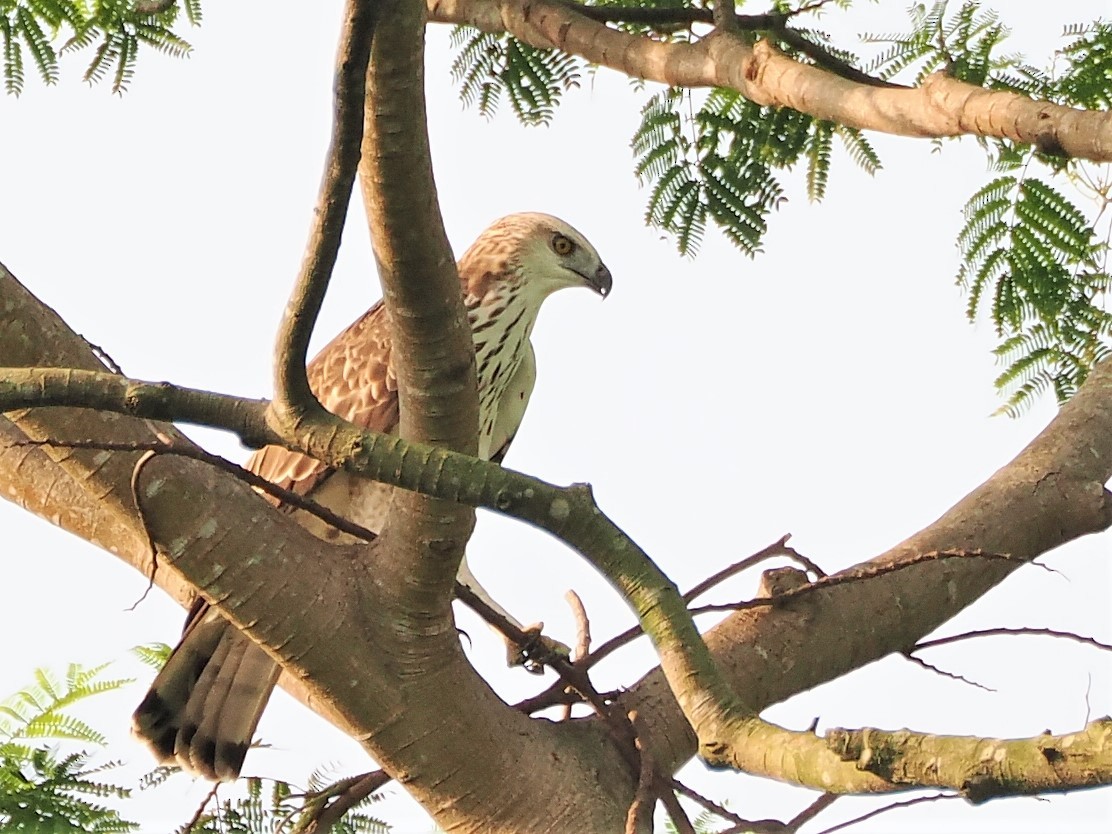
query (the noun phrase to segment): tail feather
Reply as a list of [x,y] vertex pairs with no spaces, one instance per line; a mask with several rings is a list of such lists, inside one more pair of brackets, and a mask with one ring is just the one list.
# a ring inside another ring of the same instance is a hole
[[194,612],[183,636],[133,716],[133,733],[150,747],[160,761],[176,761],[181,767],[211,780],[226,781],[237,779],[258,722],[281,669],[267,654],[207,606]]

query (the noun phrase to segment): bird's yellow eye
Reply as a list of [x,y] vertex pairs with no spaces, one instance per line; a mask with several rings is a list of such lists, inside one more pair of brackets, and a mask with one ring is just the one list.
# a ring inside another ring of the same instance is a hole
[[558,233],[552,238],[551,246],[554,252],[560,256],[566,256],[572,253],[575,248],[574,242],[564,235]]

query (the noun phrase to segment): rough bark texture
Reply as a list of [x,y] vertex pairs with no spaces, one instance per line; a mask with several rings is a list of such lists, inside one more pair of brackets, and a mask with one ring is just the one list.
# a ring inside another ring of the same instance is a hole
[[[297,697],[354,737],[403,784],[423,800],[447,831],[481,824],[484,831],[556,832],[618,830],[634,791],[625,766],[604,729],[591,720],[556,723],[532,720],[502,703],[463,658],[454,628],[433,665],[426,656],[421,674],[414,675],[413,643],[428,642],[430,635],[398,632],[399,594],[375,589],[384,574],[378,545],[351,547],[324,546],[233,478],[192,461],[161,457],[144,466],[138,489],[152,536],[162,549],[156,583],[186,604],[196,588],[292,671],[281,683]],[[146,573],[149,569],[147,542],[129,492],[136,454],[94,452],[97,462],[76,479],[38,448],[0,448],[0,494],[110,551]],[[57,356],[77,366],[92,367],[96,359],[83,341],[4,272],[0,276],[0,355],[35,365]],[[134,441],[151,438],[149,421],[106,414],[112,434],[89,431],[94,411],[43,407],[18,415],[58,437]],[[552,794],[556,800],[539,804],[535,798]],[[19,432],[8,422],[5,439]]]

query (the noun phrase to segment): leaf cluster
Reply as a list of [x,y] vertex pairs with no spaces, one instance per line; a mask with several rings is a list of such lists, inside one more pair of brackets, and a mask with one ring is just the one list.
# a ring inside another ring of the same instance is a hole
[[887,81],[906,72],[914,72],[915,84],[921,83],[927,75],[937,71],[943,71],[959,80],[980,86],[986,84],[993,72],[1009,67],[1018,62],[1018,56],[996,55],[996,49],[1010,33],[995,10],[983,8],[977,0],[966,0],[955,14],[948,15],[948,0],[936,0],[929,6],[920,3],[909,8],[911,27],[909,31],[900,33],[872,33],[861,36],[865,43],[886,46],[865,65],[865,70]]
[[1006,413],[1017,414],[1037,395],[1051,389],[1060,402],[1070,398],[1094,364],[1111,352],[1106,338],[1112,333],[1112,317],[1102,305],[1112,281],[1103,263],[1107,248],[1081,210],[1061,192],[1040,178],[1005,175],[993,180],[972,196],[964,211],[965,222],[957,241],[962,260],[956,280],[969,294],[967,313],[972,321],[980,309],[986,308],[1002,341],[994,352],[1007,365],[996,384],[1007,393]]
[[34,742],[45,739],[96,747],[103,746],[105,737],[87,723],[73,715],[70,708],[84,699],[120,688],[131,681],[103,678],[104,665],[88,669],[71,663],[62,682],[44,669],[35,671],[35,681],[0,704],[0,829],[7,831],[100,832],[123,832],[135,830],[138,826],[120,817],[117,811],[101,803],[104,798],[128,798],[130,791],[102,778],[101,774],[119,764],[115,762],[92,765],[92,753],[87,748],[63,753],[61,746],[48,747]]
[[[1061,157],[1053,146],[1028,146],[1005,140],[982,141],[997,176],[972,196],[964,209],[965,222],[956,242],[962,259],[957,280],[969,293],[967,312],[972,321],[981,310],[987,311],[1001,340],[994,352],[1005,368],[995,381],[1007,399],[1001,411],[1016,416],[1039,395],[1051,390],[1060,403],[1071,397],[1094,364],[1111,353],[1112,317],[1107,310],[1110,278],[1107,266],[1109,242],[1096,228],[1108,201],[1108,189],[1087,187],[1098,207],[1095,218],[1088,215],[1054,184],[1055,179],[1076,183],[1092,182],[1086,175],[1088,164]],[[1106,109],[1112,104],[1112,26],[1099,22],[1091,25],[1068,27],[1063,34],[1071,40],[1058,52],[1055,66],[1044,70],[1019,61],[989,76],[986,85],[1067,106]]]
[[183,12],[189,23],[196,25],[201,21],[200,0],[140,0],[0,0],[0,38],[3,48],[3,73],[6,92],[18,96],[24,89],[26,77],[25,69],[28,57],[45,84],[52,85],[59,80],[59,60],[63,54],[91,49],[93,53],[84,73],[84,80],[93,84],[111,75],[113,93],[121,93],[132,79],[140,48],[145,46],[176,57],[189,55],[192,46],[173,30]]
[[[245,790],[241,795],[214,803],[211,810],[206,809],[193,820],[178,830],[178,834],[275,834],[282,831],[302,831],[301,821],[308,822],[307,816],[291,826],[291,820],[300,815],[310,803],[302,803],[304,796],[296,794],[287,782],[252,777],[244,780]],[[383,834],[389,829],[386,823],[356,809],[377,801],[381,796],[374,794],[364,799],[331,826],[330,831],[340,834]],[[311,780],[310,788],[317,784]]]
[[804,161],[808,193],[813,201],[824,197],[830,170],[833,141],[836,135],[859,165],[871,173],[880,168],[880,160],[868,140],[856,129],[816,119],[793,110],[756,105],[733,90],[714,89],[695,111],[692,92],[671,88],[652,96],[642,110],[642,121],[632,140],[637,174],[642,183],[652,184],[645,221],[673,235],[682,254],[695,254],[710,220],[743,252],[751,256],[759,251],[770,213],[783,199],[784,190],[777,173]]
[[522,124],[532,126],[549,124],[564,92],[577,87],[585,64],[579,58],[557,50],[538,49],[505,34],[492,34],[461,25],[452,33],[452,44],[458,51],[452,65],[453,79],[461,85],[461,98],[467,106],[477,106],[480,113],[489,118],[495,115],[503,98],[508,98],[515,114]]

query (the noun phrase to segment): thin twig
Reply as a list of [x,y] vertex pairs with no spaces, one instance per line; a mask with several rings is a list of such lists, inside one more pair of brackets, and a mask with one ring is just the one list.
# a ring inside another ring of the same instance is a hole
[[[148,575],[148,583],[142,594],[127,610],[135,610],[139,604],[143,602],[154,585],[158,567],[157,548],[144,514],[138,491],[138,480],[142,470],[148,462],[156,456],[154,452],[148,450],[138,459],[133,467],[129,483],[132,498],[140,525],[146,539],[150,561],[150,567]],[[42,445],[32,441],[28,445]],[[12,445],[26,445],[20,443]]]
[[943,800],[962,799],[960,795],[944,794],[940,793],[892,803],[855,818],[823,830],[817,834],[832,834],[837,831],[842,830],[879,815],[897,809],[925,803]]
[[996,690],[978,682],[967,678],[959,674],[945,670],[918,657],[906,652],[903,656],[908,660],[926,670],[939,675],[980,689],[987,692],[996,692]]
[[658,774],[654,780],[658,798],[664,807],[666,812],[671,820],[677,834],[699,834],[680,804],[676,795],[670,788],[664,777]]
[[699,793],[674,777],[668,777],[669,785],[673,791],[695,802],[712,813],[739,826],[751,826],[750,822]]
[[253,488],[274,498],[279,504],[305,511],[324,521],[338,530],[369,542],[377,537],[376,533],[341,516],[305,496],[277,485],[233,462],[198,447],[172,443],[165,439],[153,441],[136,441],[120,442],[89,440],[29,440],[14,442],[11,446],[51,446],[63,448],[90,449],[117,452],[146,452],[156,454],[183,457],[206,463],[243,481]]
[[[791,534],[786,535],[754,554],[722,570],[697,584],[683,595],[684,601],[688,603],[721,582],[770,558],[785,557],[795,561],[820,579],[826,576],[825,572],[815,563],[786,544]],[[631,627],[606,641],[593,652],[581,659],[577,657],[576,664],[585,669],[589,669],[623,646],[644,635],[639,624]],[[518,708],[534,711],[567,703],[562,686],[559,681],[547,690],[517,704]]]
[[790,820],[787,824],[787,828],[789,832],[795,832],[805,824],[816,817],[823,811],[835,802],[840,797],[832,793],[825,793],[819,797],[806,808]]
[[925,649],[946,645],[973,638],[989,636],[1015,636],[1019,635],[1042,636],[1066,639],[1106,651],[1112,651],[1112,646],[1092,638],[1070,632],[1041,628],[1024,627],[1020,628],[999,628],[975,630],[963,633],[921,642],[915,645],[911,651],[915,652]]
[[565,599],[570,607],[577,626],[577,638],[573,654],[571,659],[576,662],[580,661],[588,655],[591,641],[591,635],[589,619],[583,601],[575,591],[569,589],[565,594]]
[[706,605],[690,609],[692,615],[726,611],[733,611],[782,605],[793,599],[836,586],[870,580],[907,569],[926,562],[955,558],[973,558],[1016,562],[1024,564],[1036,564],[1029,560],[1007,554],[989,553],[978,550],[940,550],[920,554],[889,564],[861,569],[820,578],[816,581],[771,597],[765,597],[733,603]]
[[208,792],[197,808],[193,816],[180,830],[190,833],[200,820],[203,813],[211,801],[215,798],[220,787],[224,783],[216,782]]
[[763,562],[776,557],[786,557],[798,563],[806,570],[814,573],[817,578],[822,578],[827,575],[819,566],[787,544],[791,534],[785,534],[780,539],[748,557],[723,569],[715,574],[700,582],[683,594],[684,600],[689,603],[724,581]]

